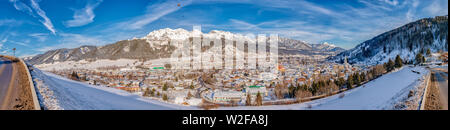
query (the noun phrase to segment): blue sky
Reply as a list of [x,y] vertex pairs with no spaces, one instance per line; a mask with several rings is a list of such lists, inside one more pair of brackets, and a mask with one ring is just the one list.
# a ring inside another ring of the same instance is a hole
[[183,28],[191,31],[194,24],[202,26],[202,31],[206,33],[212,30],[221,30],[244,34],[250,33],[257,34],[277,34],[281,36],[314,43],[328,42],[347,49],[351,48],[362,42],[382,33],[418,19],[443,15],[448,15],[448,0],[282,0],[278,1],[272,0],[174,0],[170,1],[154,0],[0,0],[0,54],[12,54],[11,49],[17,48],[16,54],[20,56],[28,56],[43,53],[49,50],[61,48],[73,48],[83,45],[102,45],[136,37],[142,37],[154,30],[165,28]]

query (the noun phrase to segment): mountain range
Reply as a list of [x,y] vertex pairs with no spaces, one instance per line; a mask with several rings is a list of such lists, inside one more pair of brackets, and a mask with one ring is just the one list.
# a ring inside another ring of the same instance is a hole
[[[172,52],[178,48],[170,41],[189,39],[192,43],[192,33],[200,33],[202,32],[189,31],[182,29],[174,29],[166,28],[153,31],[144,37],[119,41],[115,43],[102,46],[82,46],[70,49],[65,48],[53,50],[25,59],[32,64],[39,64],[60,62],[69,61],[78,61],[80,60],[93,61],[101,59],[108,59],[112,60],[121,59],[138,59],[144,61],[161,58],[167,58],[171,56]],[[344,51],[346,50],[344,49],[328,43],[318,44],[310,44],[304,41],[295,40],[286,38],[279,37],[279,55],[300,55],[304,56],[315,55],[320,55],[324,57],[332,56]],[[202,35],[205,36],[224,36],[224,38],[231,37],[245,37],[241,35],[223,31],[214,30]]]

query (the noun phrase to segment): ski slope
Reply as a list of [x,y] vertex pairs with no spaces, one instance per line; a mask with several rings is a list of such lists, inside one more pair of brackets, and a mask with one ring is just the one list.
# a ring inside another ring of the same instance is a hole
[[[339,97],[340,94],[308,102],[298,104],[286,105],[281,105],[263,106],[257,107],[253,106],[231,107],[223,107],[218,109],[233,109],[244,110],[248,109],[277,110],[283,109],[294,110],[303,110],[307,109],[318,110],[374,110],[393,109],[393,106],[400,100],[406,98],[409,91],[415,89],[420,85],[424,83],[425,75],[429,72],[426,68],[420,67],[404,67],[396,72],[392,72],[367,83],[360,87],[344,92],[344,97],[340,98]],[[412,70],[420,72],[420,74],[415,74]]]
[[199,108],[165,103],[160,101],[144,98],[138,95],[126,92],[126,91],[100,86],[94,86],[84,83],[70,80],[47,72],[43,72],[38,69],[34,68],[31,74],[36,85],[40,105],[46,110],[165,110],[188,109],[197,109]]

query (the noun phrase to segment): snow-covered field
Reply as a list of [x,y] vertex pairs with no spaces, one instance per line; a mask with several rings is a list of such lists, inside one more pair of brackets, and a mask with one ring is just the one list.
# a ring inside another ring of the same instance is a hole
[[47,72],[43,72],[38,69],[34,68],[31,74],[36,85],[40,105],[46,110],[125,110],[129,109],[134,110],[163,110],[186,109],[199,109],[196,107],[192,107],[166,103],[159,101],[141,97],[141,96],[124,91],[112,88],[98,86],[94,86],[84,83],[73,81]]
[[[403,98],[407,98],[408,92],[411,90],[415,89],[422,84],[426,75],[429,71],[425,68],[421,67],[403,67],[402,69],[385,75],[360,87],[344,92],[344,97],[340,98],[340,94],[321,99],[316,100],[299,104],[285,105],[278,105],[255,107],[251,106],[233,107],[222,107],[218,109],[252,109],[277,110],[281,109],[296,110],[308,109],[317,110],[375,110],[392,109],[395,104]],[[420,74],[415,74],[412,70],[420,72]]]

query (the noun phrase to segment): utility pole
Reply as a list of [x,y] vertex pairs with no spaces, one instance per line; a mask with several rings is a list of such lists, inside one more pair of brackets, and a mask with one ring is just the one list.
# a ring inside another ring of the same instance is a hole
[[16,48],[13,48],[13,54],[15,58],[15,54]]

